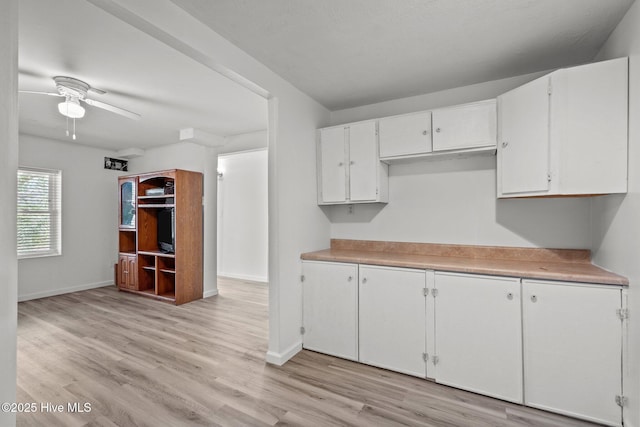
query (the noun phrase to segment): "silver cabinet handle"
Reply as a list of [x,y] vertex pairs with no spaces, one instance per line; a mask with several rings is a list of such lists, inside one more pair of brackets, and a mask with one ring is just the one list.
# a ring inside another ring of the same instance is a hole
[[507,295],[507,299],[509,300],[513,300],[513,293],[508,293]]
[[441,128],[436,128],[436,132],[439,133],[441,132]]
[[343,162],[339,162],[338,165],[339,167],[343,166]]
[[537,297],[536,295],[532,295],[531,297],[531,301],[534,303],[537,302]]
[[423,135],[427,135],[428,133],[427,129],[426,131],[425,129],[422,133]]
[[507,141],[503,141],[502,143],[502,147],[505,148],[508,146],[509,142]]
[[349,282],[351,282],[353,278],[352,276],[349,276],[348,279]]
[[364,279],[363,277],[362,282],[364,285],[367,281],[367,279],[365,278]]
[[350,161],[350,165],[354,165],[355,163],[355,161]]

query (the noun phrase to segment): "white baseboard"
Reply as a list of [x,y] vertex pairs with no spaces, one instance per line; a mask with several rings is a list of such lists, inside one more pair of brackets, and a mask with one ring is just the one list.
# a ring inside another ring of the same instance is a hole
[[103,287],[107,286],[114,285],[113,281],[109,280],[111,281],[106,281],[63,288],[55,289],[44,291],[32,293],[28,294],[18,295],[18,302],[26,301],[36,299],[65,294],[80,291]]
[[281,366],[303,349],[301,340],[300,342],[296,343],[288,349],[281,353],[271,352],[273,351],[268,351],[265,358],[266,362],[272,364],[276,365]]
[[235,279],[267,283],[268,281],[268,277],[260,276],[256,276],[239,274],[229,273],[219,272],[217,276],[224,277]]
[[212,289],[214,290],[209,290],[204,292],[203,294],[203,298],[207,298],[209,297],[218,295],[218,289]]

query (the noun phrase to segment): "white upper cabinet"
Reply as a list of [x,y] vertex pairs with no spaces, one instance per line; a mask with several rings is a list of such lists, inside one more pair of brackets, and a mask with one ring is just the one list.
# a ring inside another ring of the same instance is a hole
[[351,125],[347,128],[349,145],[349,150],[350,200],[357,201],[376,201],[378,194],[378,181],[376,178],[380,164],[377,151],[375,122],[366,122]]
[[336,204],[388,202],[388,166],[379,161],[376,125],[375,120],[328,128],[320,129],[318,140],[318,205]]
[[498,170],[497,187],[498,197],[523,197],[623,193],[627,192],[628,63],[628,58],[621,58],[556,71],[498,97]]
[[432,151],[431,127],[431,111],[411,114],[379,119],[380,147],[380,158],[386,158],[411,155],[424,154]]
[[432,111],[433,135],[433,151],[462,150],[483,147],[490,147],[495,148],[497,128],[496,117],[496,99],[439,109]]
[[499,170],[502,194],[545,192],[549,189],[549,99],[548,91],[549,78],[545,76],[513,90],[499,97],[500,117],[501,147],[498,148]]
[[337,202],[342,202],[346,200],[346,191],[347,173],[348,165],[345,164],[345,129],[341,127],[337,128],[324,129],[320,131],[320,142],[319,146],[320,162],[322,169],[320,180],[322,191],[322,202],[326,203]]

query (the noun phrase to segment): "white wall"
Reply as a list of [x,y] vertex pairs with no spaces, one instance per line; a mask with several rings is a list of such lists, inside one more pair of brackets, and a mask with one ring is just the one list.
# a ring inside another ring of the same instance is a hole
[[[0,237],[0,310],[0,402],[16,402],[16,339],[17,317],[17,282],[18,268],[16,250],[16,190],[18,158],[18,0],[8,0],[0,2],[0,65]],[[0,411],[0,426],[15,426],[15,414]]]
[[614,195],[595,198],[592,203],[594,260],[597,264],[628,277],[630,281],[628,293],[630,314],[628,334],[627,368],[624,381],[625,393],[629,399],[629,405],[626,411],[625,425],[636,427],[640,426],[640,266],[639,258],[640,254],[640,4],[635,2],[610,37],[599,54],[597,59],[602,60],[625,56],[630,56],[629,93],[629,152],[628,193],[624,195]]
[[21,134],[19,138],[19,166],[62,170],[62,256],[20,259],[19,266],[18,297],[20,301],[109,285],[114,283],[114,265],[117,261],[117,215],[118,193],[117,178],[121,173],[104,169],[104,156],[113,157],[115,152]]
[[180,169],[201,172],[203,176],[203,295],[206,298],[217,294],[217,258],[216,254],[217,236],[216,218],[217,214],[217,149],[186,142],[184,142],[147,150],[142,157],[131,159],[129,165],[129,173],[140,173],[157,171],[169,169]]
[[265,149],[218,156],[218,170],[224,174],[218,180],[218,275],[264,282],[268,281],[268,167],[268,153]]
[[268,144],[268,131],[266,130],[259,131],[229,136],[224,138],[225,144],[217,150],[219,154],[224,154],[242,151],[256,150],[258,149],[267,148]]
[[329,222],[317,205],[315,190],[315,129],[327,125],[330,112],[256,60],[167,0],[88,0],[93,4],[119,17],[159,40],[172,46],[208,68],[229,70],[225,74],[266,90],[269,101],[269,334],[269,349],[266,359],[272,363],[282,364],[302,347],[300,333],[302,302],[299,280],[300,272],[299,254],[329,246]]
[[[354,205],[353,214],[348,214],[348,206],[327,207],[323,209],[331,221],[331,238],[339,238],[507,246],[569,248],[591,248],[590,199],[583,198],[496,200],[496,156],[460,159],[425,161],[408,164],[391,165],[389,169],[389,205]],[[483,83],[440,92],[339,111],[332,113],[332,124],[375,118],[492,98],[531,80],[543,73],[533,74]]]

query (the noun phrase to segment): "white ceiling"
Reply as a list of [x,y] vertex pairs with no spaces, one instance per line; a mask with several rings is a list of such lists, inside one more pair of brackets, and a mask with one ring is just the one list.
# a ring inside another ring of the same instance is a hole
[[[253,56],[331,110],[352,107],[590,61],[634,0],[177,0],[173,2]],[[20,0],[20,90],[56,91],[51,76],[60,75],[75,77],[109,93],[91,97],[141,114],[143,120],[135,121],[89,106],[85,117],[77,122],[78,143],[117,150],[134,147],[145,148],[178,142],[179,129],[192,127],[221,137],[267,129],[267,108],[265,99],[120,20],[85,0]],[[29,94],[20,94],[20,132],[69,141],[65,135],[66,121],[57,111],[58,98]]]
[[330,109],[335,110],[420,94],[591,61],[634,0],[268,0],[171,0],[176,4]]
[[[265,99],[200,64],[83,0],[20,0],[19,66],[20,70],[19,89],[55,92],[55,86],[51,77],[58,75],[75,77],[108,92],[103,95],[91,93],[89,97],[141,114],[143,119],[136,121],[92,107],[86,106],[86,117],[77,121],[77,143],[117,150],[132,147],[145,148],[179,142],[179,129],[192,127],[219,136],[227,136],[267,129],[267,104]],[[50,138],[71,141],[65,134],[66,119],[57,112],[57,103],[61,102],[61,98],[30,94],[20,94],[20,132]]]

